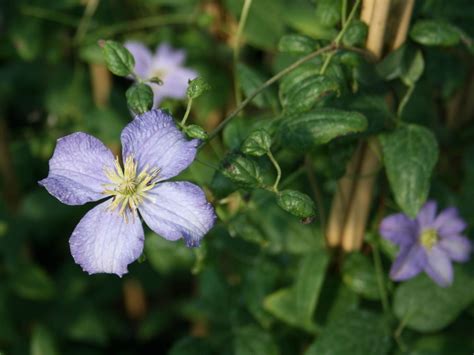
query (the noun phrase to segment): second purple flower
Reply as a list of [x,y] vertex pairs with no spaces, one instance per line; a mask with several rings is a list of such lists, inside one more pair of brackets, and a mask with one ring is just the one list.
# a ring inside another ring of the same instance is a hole
[[148,80],[157,77],[164,83],[162,85],[148,83],[153,91],[154,99],[153,108],[158,108],[162,100],[166,98],[182,99],[186,97],[186,90],[188,85],[188,81],[193,79],[198,76],[197,72],[183,66],[186,56],[184,50],[175,50],[166,43],[161,44],[153,54],[146,46],[139,42],[133,41],[128,41],[123,45],[128,49],[135,59],[135,65],[134,72],[141,80]]

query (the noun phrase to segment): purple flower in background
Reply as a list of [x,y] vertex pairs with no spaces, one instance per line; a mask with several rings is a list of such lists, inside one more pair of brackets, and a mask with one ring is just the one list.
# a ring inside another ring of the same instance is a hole
[[471,242],[462,233],[466,227],[466,222],[459,216],[457,208],[452,207],[444,210],[436,216],[437,204],[433,201],[428,201],[420,210],[416,219],[411,219],[403,213],[394,214],[387,217],[381,222],[380,233],[384,238],[400,246],[399,253],[391,268],[390,277],[394,280],[399,281],[411,278],[424,271],[438,284],[443,287],[449,286],[453,279],[453,272],[451,261],[464,262],[468,260],[471,249]]
[[188,84],[188,80],[196,78],[199,75],[193,70],[183,67],[186,53],[182,50],[175,50],[166,43],[159,46],[154,54],[145,46],[142,43],[134,41],[127,41],[124,45],[131,53],[135,59],[135,65],[134,72],[140,79],[147,80],[157,77],[164,83],[160,85],[153,83],[148,83],[153,90],[154,98],[154,103],[153,107],[157,108],[160,102],[165,98],[172,98],[181,99],[186,97],[186,91]]
[[49,163],[49,176],[40,182],[55,198],[68,205],[81,205],[87,202],[108,198],[95,207],[84,216],[74,230],[70,239],[71,252],[74,259],[87,273],[114,273],[120,276],[127,272],[127,266],[141,255],[144,242],[144,232],[139,215],[151,229],[166,239],[174,241],[183,238],[188,247],[198,246],[201,239],[213,226],[215,218],[214,210],[206,200],[204,193],[199,187],[188,182],[162,182],[175,176],[191,164],[195,157],[198,140],[188,141],[177,128],[172,118],[160,110],[153,110],[137,117],[125,127],[121,134],[123,166],[107,147],[101,141],[85,133],[75,133],[59,139],[52,158]]

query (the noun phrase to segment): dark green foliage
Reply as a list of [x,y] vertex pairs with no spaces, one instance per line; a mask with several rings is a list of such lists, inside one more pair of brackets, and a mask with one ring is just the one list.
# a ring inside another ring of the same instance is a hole
[[[227,355],[420,355],[471,354],[474,348],[474,275],[472,261],[454,266],[453,286],[442,289],[424,274],[400,283],[389,280],[389,270],[399,248],[378,234],[380,220],[388,214],[403,212],[414,218],[427,199],[437,200],[440,207],[456,206],[469,226],[461,233],[473,241],[474,177],[473,72],[474,2],[470,0],[436,0],[416,1],[406,44],[391,52],[392,34],[398,12],[390,12],[383,57],[376,61],[364,52],[369,27],[360,20],[360,8],[338,43],[339,48],[314,57],[314,51],[333,45],[356,1],[330,0],[253,0],[238,43],[236,36],[245,0],[139,0],[133,1],[25,0],[0,2],[0,310],[0,355],[113,354]],[[121,155],[120,132],[134,117],[153,108],[152,86],[159,92],[169,72],[151,72],[152,78],[137,78],[134,69],[144,58],[134,58],[123,44],[128,40],[141,42],[153,52],[163,42],[186,53],[183,65],[199,74],[189,82],[185,97],[164,99],[158,106],[172,115],[187,139],[200,139],[196,160],[173,181],[189,181],[201,187],[216,211],[216,226],[202,239],[200,248],[188,249],[182,240],[169,242],[146,227],[143,253],[122,278],[110,274],[88,275],[73,261],[68,240],[78,222],[97,202],[68,207],[49,195],[37,182],[45,177],[58,138],[79,131],[101,139],[117,157]],[[325,237],[334,194],[353,154],[370,139],[382,164],[365,176],[348,175],[357,181],[376,176],[363,247],[350,255],[326,247]],[[240,102],[257,95],[216,134],[215,130]],[[313,57],[282,76],[278,73],[313,53]],[[179,123],[192,100],[185,126]],[[277,169],[270,155],[281,170],[281,179],[275,187]],[[234,50],[239,44],[239,53],[234,63]]]

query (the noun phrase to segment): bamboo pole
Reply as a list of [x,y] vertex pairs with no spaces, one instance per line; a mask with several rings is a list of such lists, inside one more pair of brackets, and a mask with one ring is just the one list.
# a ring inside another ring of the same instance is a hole
[[402,0],[401,6],[403,5],[400,16],[400,20],[398,25],[398,29],[395,35],[394,41],[392,43],[391,50],[395,50],[399,48],[405,41],[407,36],[411,18],[414,6],[415,0]]
[[372,137],[365,146],[361,164],[360,165],[359,175],[355,183],[353,195],[349,207],[349,209],[342,233],[343,238],[341,243],[343,250],[348,251],[358,250],[361,248],[371,205],[374,186],[380,166],[378,141]]
[[341,244],[343,228],[346,220],[349,203],[352,198],[353,192],[354,179],[358,172],[362,156],[362,148],[361,144],[356,150],[346,169],[345,175],[338,181],[336,192],[335,192],[331,206],[330,216],[328,222],[326,233],[327,243],[329,247],[336,247]]

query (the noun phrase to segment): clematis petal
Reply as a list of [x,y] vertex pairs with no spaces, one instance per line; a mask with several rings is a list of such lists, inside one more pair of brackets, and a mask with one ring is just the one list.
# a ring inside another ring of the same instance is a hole
[[436,216],[437,204],[435,201],[429,201],[424,204],[424,205],[420,210],[416,218],[420,228],[420,231],[427,228],[432,228],[434,223],[434,221]]
[[149,76],[150,70],[152,63],[152,54],[150,50],[146,46],[139,42],[135,41],[128,41],[123,44],[130,52],[133,56],[135,60],[135,64],[134,71],[136,75],[143,79],[151,79],[147,76]]
[[173,240],[184,238],[186,244],[191,247],[198,246],[201,239],[214,225],[215,217],[214,209],[211,204],[207,202],[204,192],[197,186],[188,182],[165,182],[157,185],[147,196],[148,197],[138,209],[145,223],[154,231],[166,239]]
[[159,169],[159,179],[164,180],[175,176],[191,164],[195,157],[198,140],[187,140],[182,132],[178,130],[171,116],[167,115],[161,110],[156,109],[138,116],[124,128],[121,135],[121,139],[123,147],[123,156],[125,161],[127,157],[132,156],[137,162],[139,172],[145,167]]
[[179,67],[181,68],[176,68],[165,77],[164,82],[161,88],[165,95],[172,98],[185,98],[186,92],[188,85],[188,81],[194,79],[198,76],[196,71],[189,69]]
[[380,225],[379,230],[380,234],[386,239],[398,245],[402,246],[411,244],[415,242],[417,238],[417,226],[416,222],[408,217],[402,213],[397,213],[389,216],[383,219]]
[[430,249],[432,250],[427,251],[427,261],[424,266],[425,271],[439,286],[445,287],[449,286],[452,282],[453,278],[453,271],[451,262],[447,254],[440,246],[437,245]]
[[58,141],[53,155],[49,162],[49,176],[38,183],[45,187],[51,195],[55,197],[63,203],[70,205],[80,205],[87,202],[99,200],[105,196],[102,193],[104,189],[103,185],[109,182],[104,172],[105,167],[111,168],[114,164],[114,157],[110,150],[98,139],[85,133],[79,132],[60,138]]
[[107,210],[112,200],[108,200],[100,204],[87,213],[81,220],[74,230],[70,239],[70,247],[72,255],[76,263],[80,265],[84,270],[90,274],[99,273],[113,273],[121,276],[127,272],[127,265],[131,263],[141,255],[143,249],[144,239],[144,234],[141,222],[136,212],[132,213],[128,212],[126,219],[118,214],[117,211],[113,211]]
[[179,66],[183,64],[186,57],[185,50],[176,50],[171,47],[168,43],[164,43],[157,47],[154,58],[154,64],[157,66],[163,66],[167,67],[172,66]]
[[463,236],[457,235],[451,235],[447,237],[442,237],[438,245],[446,252],[450,259],[460,262],[464,262],[468,261],[470,253],[472,249],[472,245],[471,241],[467,238]]
[[436,228],[439,235],[444,236],[455,235],[460,233],[468,226],[465,222],[459,215],[458,208],[451,207],[442,211],[436,218],[434,222],[434,228]]
[[415,276],[422,271],[422,267],[425,261],[426,256],[424,251],[422,247],[417,244],[413,244],[412,246],[402,247],[396,259],[392,265],[390,272],[390,278],[396,281],[406,280]]

